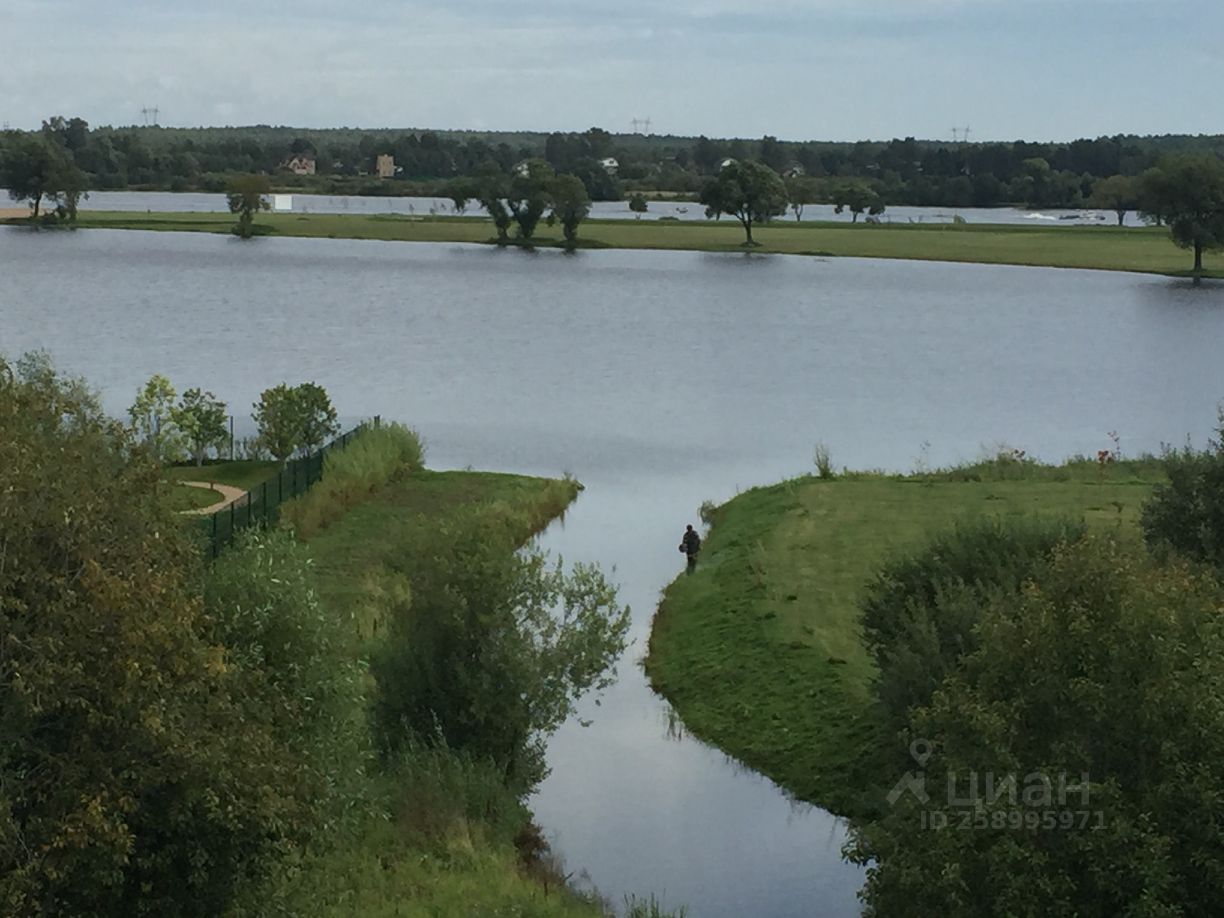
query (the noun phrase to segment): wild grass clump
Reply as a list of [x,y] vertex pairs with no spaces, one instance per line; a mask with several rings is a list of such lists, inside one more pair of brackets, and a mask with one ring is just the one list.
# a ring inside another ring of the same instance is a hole
[[827,445],[822,442],[818,442],[814,449],[814,461],[819,478],[823,480],[831,480],[836,476],[831,457],[831,453]]
[[640,899],[631,895],[626,897],[625,904],[625,918],[684,918],[687,914],[687,909],[683,907],[672,909],[665,909],[653,894],[647,899]]
[[401,477],[423,469],[424,448],[418,433],[403,425],[392,423],[364,431],[343,448],[330,451],[325,458],[323,478],[305,494],[283,505],[279,514],[282,523],[295,529],[300,538],[307,539],[328,526],[379,488]]

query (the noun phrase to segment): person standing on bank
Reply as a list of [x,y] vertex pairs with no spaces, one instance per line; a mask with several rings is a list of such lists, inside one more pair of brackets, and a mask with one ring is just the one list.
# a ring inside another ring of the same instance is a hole
[[691,524],[687,526],[680,545],[678,549],[686,554],[688,566],[692,567],[696,565],[697,557],[701,547],[701,539]]

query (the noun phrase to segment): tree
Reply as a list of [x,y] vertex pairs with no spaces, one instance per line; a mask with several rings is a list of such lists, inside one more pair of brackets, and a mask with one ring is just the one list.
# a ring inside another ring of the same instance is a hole
[[449,181],[446,186],[446,196],[451,199],[455,214],[460,215],[465,213],[469,200],[479,195],[471,179],[457,178]]
[[301,446],[302,427],[298,409],[298,400],[294,389],[283,383],[262,391],[259,402],[253,405],[252,417],[257,426],[259,443],[277,460],[283,463]]
[[1128,212],[1137,208],[1139,204],[1139,188],[1134,178],[1121,175],[1115,175],[1095,182],[1090,200],[1093,206],[1116,211],[1118,226],[1123,226]]
[[1192,249],[1194,253],[1193,273],[1196,279],[1202,275],[1204,251],[1224,248],[1224,164],[1216,155],[1188,155],[1165,160],[1157,170],[1146,173],[1142,178],[1140,195],[1146,212],[1160,216],[1168,223],[1173,241],[1182,248]]
[[525,241],[531,239],[538,224],[548,207],[550,190],[555,174],[551,166],[543,160],[533,159],[526,162],[516,169],[510,180],[506,203],[509,211],[518,225],[518,237]]
[[816,202],[819,198],[819,186],[816,181],[801,175],[796,175],[784,180],[791,209],[797,222],[801,221],[805,205]]
[[506,203],[506,198],[509,193],[509,180],[503,173],[488,170],[477,179],[475,190],[475,196],[494,222],[498,235],[499,242],[506,243],[509,228],[513,220],[510,210]]
[[903,742],[912,755],[894,801],[876,823],[855,828],[852,857],[869,868],[864,899],[871,914],[1013,915],[1213,915],[1224,896],[1224,866],[1217,855],[1224,805],[1218,790],[1224,781],[1224,634],[1219,615],[1224,593],[1216,578],[1179,565],[1164,565],[1104,539],[1086,539],[1060,547],[1018,590],[983,597],[975,647],[935,688],[929,704],[913,709]]
[[298,450],[310,452],[321,446],[338,431],[336,412],[325,389],[310,381],[292,388],[283,383],[261,392],[260,402],[254,404],[252,418],[257,424],[259,441],[276,460],[284,462]]
[[175,407],[176,389],[164,375],[156,374],[138,391],[137,396],[128,413],[134,433],[156,459],[163,462],[174,462],[182,457],[183,434],[177,422],[177,411]]
[[780,176],[767,166],[751,161],[737,161],[729,164],[703,190],[700,201],[710,210],[735,216],[741,223],[746,233],[745,245],[756,245],[752,235],[752,224],[766,222],[772,217],[784,214],[787,204],[786,189]]
[[267,196],[271,193],[270,178],[265,175],[251,174],[234,178],[228,183],[226,192],[230,211],[239,217],[233,233],[244,239],[250,238],[254,233],[254,218],[257,213],[269,210],[271,206]]
[[861,182],[852,181],[840,183],[835,187],[832,195],[836,215],[848,210],[852,213],[852,222],[856,223],[860,215],[865,212],[874,217],[884,212],[885,206],[879,194],[868,184]]
[[634,192],[628,202],[630,211],[636,214],[639,220],[642,214],[648,212],[648,203],[646,197],[640,192]]
[[[286,697],[247,700],[266,675],[243,662],[255,649],[231,646],[206,616],[199,591],[199,552],[179,518],[159,494],[160,466],[134,444],[130,432],[107,417],[83,382],[60,376],[45,359],[34,357],[0,368],[0,521],[4,563],[0,564],[0,913],[7,915],[188,916],[231,914],[237,893],[258,883],[278,858],[323,831],[312,815],[314,792],[326,784],[309,776],[274,730]],[[250,583],[270,592],[265,569]]]
[[4,149],[0,164],[0,185],[7,187],[11,198],[16,201],[28,201],[32,219],[38,219],[44,197],[51,198],[61,219],[75,221],[77,204],[85,189],[85,176],[76,166],[66,148],[42,134],[18,134]]
[[1224,574],[1224,409],[1217,424],[1217,437],[1204,452],[1189,448],[1167,452],[1163,465],[1168,481],[1157,486],[1143,508],[1141,522],[1147,544],[1154,552],[1161,553],[1171,550],[1186,558],[1211,565]]
[[418,556],[411,572],[411,598],[393,611],[389,636],[370,666],[379,686],[373,715],[381,745],[389,754],[412,744],[441,745],[476,759],[494,763],[517,793],[524,794],[546,775],[544,742],[574,710],[574,702],[586,692],[610,685],[612,664],[623,651],[629,624],[628,610],[618,604],[615,590],[594,567],[578,565],[569,575],[534,548],[517,553],[504,524],[492,515],[413,536],[428,540],[429,550],[391,553],[388,557]]
[[311,452],[320,447],[338,432],[337,414],[328,394],[324,388],[312,382],[300,384],[294,391],[300,427],[300,445],[307,452]]
[[181,432],[198,467],[202,464],[208,450],[215,447],[219,450],[228,440],[226,405],[209,392],[202,392],[198,387],[184,391],[178,405],[173,411],[173,422]]
[[576,243],[578,226],[586,218],[590,211],[590,200],[583,182],[574,175],[559,175],[553,180],[550,191],[551,209],[550,220],[554,219],[561,223],[565,239],[568,245],[572,246]]

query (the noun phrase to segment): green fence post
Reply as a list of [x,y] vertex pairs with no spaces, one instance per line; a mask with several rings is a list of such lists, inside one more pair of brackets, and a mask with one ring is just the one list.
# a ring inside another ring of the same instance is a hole
[[265,524],[268,522],[268,512],[267,489],[267,482],[266,480],[261,484],[262,491],[263,513],[263,520]]
[[218,547],[217,540],[218,536],[217,531],[217,513],[213,513],[211,516],[211,524],[212,528],[211,541],[212,556],[215,560],[218,554]]

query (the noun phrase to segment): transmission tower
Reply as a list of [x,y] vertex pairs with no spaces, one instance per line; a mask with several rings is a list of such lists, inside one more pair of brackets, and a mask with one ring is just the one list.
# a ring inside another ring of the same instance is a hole
[[971,132],[971,128],[967,125],[964,129],[963,140],[966,145],[969,141]]
[[151,122],[153,126],[158,126],[159,110],[158,106],[146,106],[141,109],[141,113],[144,119],[145,126],[149,126],[151,117]]

